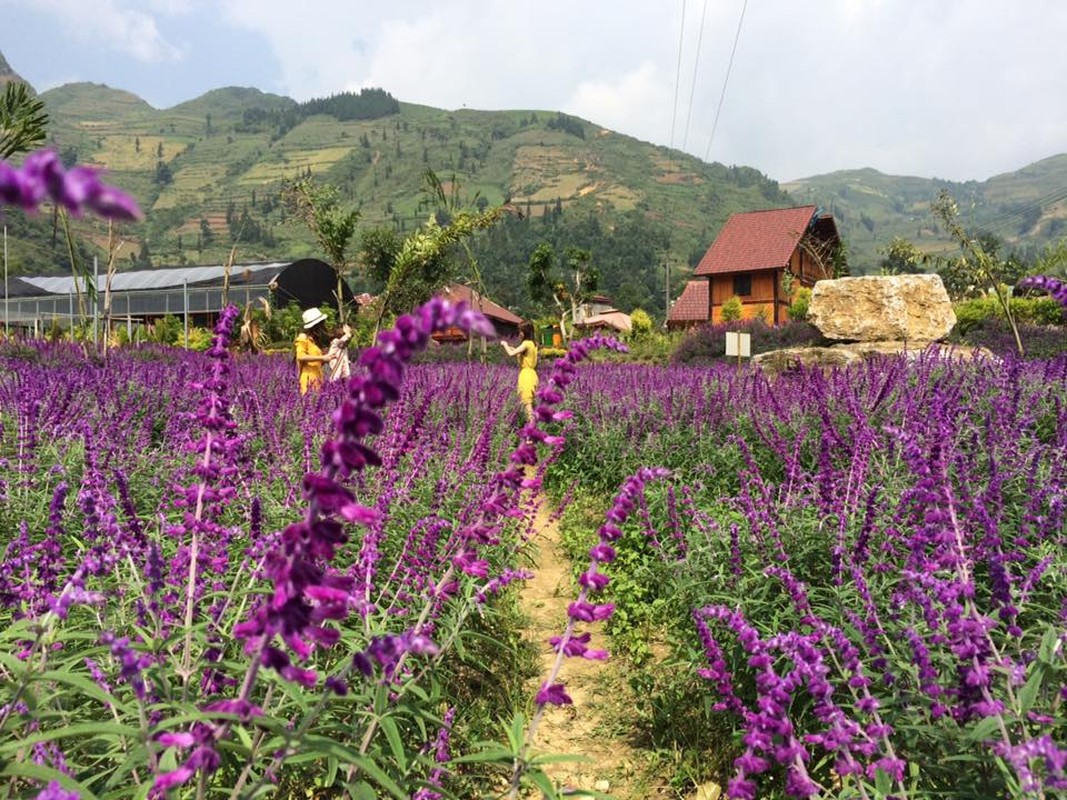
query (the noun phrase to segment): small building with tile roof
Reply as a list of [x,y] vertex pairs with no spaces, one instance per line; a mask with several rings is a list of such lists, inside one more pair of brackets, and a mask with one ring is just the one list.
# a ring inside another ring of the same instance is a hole
[[742,302],[742,319],[763,318],[768,324],[777,325],[787,321],[787,311],[792,299],[786,288],[813,286],[816,281],[832,277],[835,257],[840,253],[840,238],[832,216],[812,205],[791,208],[764,210],[733,214],[695,268],[693,277],[668,315],[668,326],[677,327],[705,322],[718,323],[722,321],[722,305],[732,297],[737,296]]
[[[452,284],[437,292],[438,296],[452,303],[466,302],[470,307],[479,311],[492,323],[498,335],[503,338],[511,338],[518,334],[519,325],[523,322],[522,318],[469,287],[461,284]],[[467,341],[467,336],[460,328],[450,328],[433,336],[437,341],[448,342],[456,342]]]

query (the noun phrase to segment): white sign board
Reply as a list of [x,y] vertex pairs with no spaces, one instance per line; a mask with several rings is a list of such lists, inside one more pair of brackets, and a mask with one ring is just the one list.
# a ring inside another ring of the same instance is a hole
[[726,332],[726,356],[743,357],[751,357],[751,335],[748,333],[736,332]]

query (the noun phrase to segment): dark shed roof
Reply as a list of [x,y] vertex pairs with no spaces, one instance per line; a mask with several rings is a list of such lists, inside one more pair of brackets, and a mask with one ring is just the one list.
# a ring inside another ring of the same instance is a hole
[[[301,259],[284,267],[272,281],[275,305],[282,307],[295,303],[302,308],[325,306],[336,306],[337,277],[334,269],[327,263],[318,259]],[[345,304],[355,304],[354,295],[346,282],[342,282],[342,299]]]

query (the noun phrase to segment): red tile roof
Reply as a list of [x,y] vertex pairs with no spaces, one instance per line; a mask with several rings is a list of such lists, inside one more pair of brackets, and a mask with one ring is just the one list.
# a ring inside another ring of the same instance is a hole
[[453,284],[441,290],[440,296],[452,302],[465,301],[472,307],[482,312],[486,317],[515,325],[522,323],[522,319],[507,309],[495,303],[474,291],[470,287],[458,284]]
[[816,205],[732,214],[693,272],[694,277],[783,267],[787,266],[792,255],[816,212]]
[[668,317],[668,322],[682,322],[705,321],[709,320],[708,289],[709,284],[707,280],[690,280],[686,285],[681,295],[671,308]]

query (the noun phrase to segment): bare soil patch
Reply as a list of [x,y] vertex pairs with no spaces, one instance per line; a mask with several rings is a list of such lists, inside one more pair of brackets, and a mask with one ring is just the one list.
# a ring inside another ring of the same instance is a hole
[[[664,789],[652,786],[643,774],[644,754],[632,745],[633,721],[626,712],[633,707],[627,696],[629,689],[610,657],[606,662],[570,657],[564,661],[559,678],[573,700],[573,706],[548,706],[537,731],[534,751],[541,753],[585,756],[584,760],[551,765],[545,770],[564,794],[579,789],[599,791],[619,800],[666,798],[672,796]],[[553,665],[556,655],[548,643],[549,637],[561,635],[567,623],[567,607],[579,594],[571,563],[561,549],[559,528],[542,500],[535,523],[536,534],[529,543],[534,561],[534,577],[526,582],[522,592],[522,604],[530,620],[525,634],[542,652],[542,672],[530,685],[530,696],[535,693]],[[592,632],[591,648],[611,650],[599,625],[583,625],[581,630]]]

